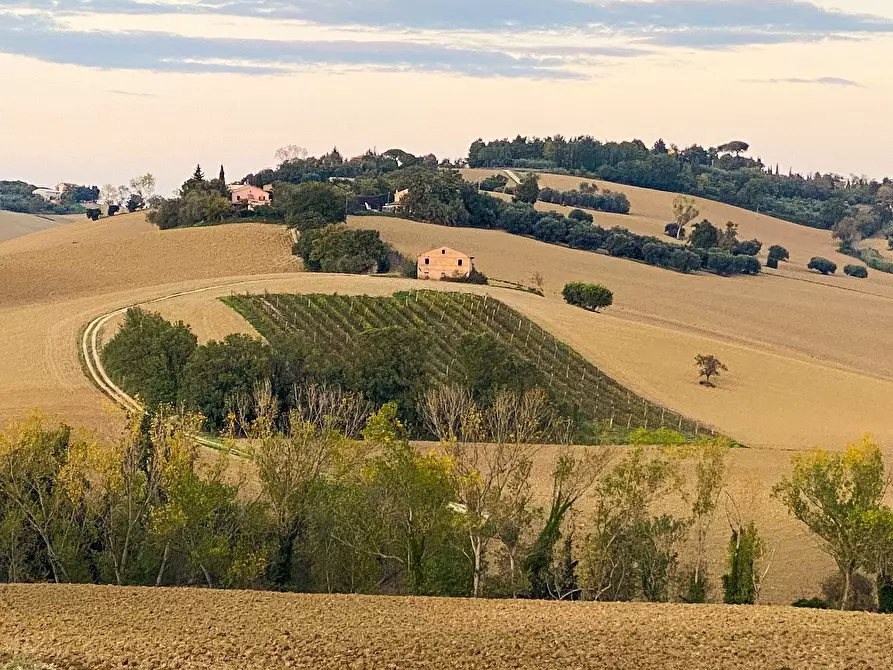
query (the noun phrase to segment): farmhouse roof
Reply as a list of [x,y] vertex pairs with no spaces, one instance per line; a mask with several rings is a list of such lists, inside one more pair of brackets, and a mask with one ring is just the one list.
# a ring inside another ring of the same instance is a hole
[[440,246],[424,252],[418,256],[429,256],[447,253],[448,252],[450,253],[462,255],[472,259],[475,257],[469,255],[464,252],[456,250],[452,248],[444,246]]

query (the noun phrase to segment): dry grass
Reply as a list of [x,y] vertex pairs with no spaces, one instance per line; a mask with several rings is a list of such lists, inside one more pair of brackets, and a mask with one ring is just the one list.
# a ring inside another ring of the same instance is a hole
[[261,224],[245,224],[160,231],[146,221],[144,213],[134,213],[42,231],[0,244],[0,307],[44,303],[190,279],[299,270],[299,262],[291,255],[287,232],[280,226]]
[[447,599],[331,596],[78,586],[12,586],[4,589],[0,608],[0,654],[20,654],[64,668],[169,668],[260,669],[290,667],[319,668],[586,668],[813,668],[817,667],[880,668],[893,664],[893,651],[886,642],[893,633],[893,619],[871,615],[785,608],[451,600]]
[[41,216],[0,210],[0,242],[59,226],[67,223],[87,221],[85,215]]

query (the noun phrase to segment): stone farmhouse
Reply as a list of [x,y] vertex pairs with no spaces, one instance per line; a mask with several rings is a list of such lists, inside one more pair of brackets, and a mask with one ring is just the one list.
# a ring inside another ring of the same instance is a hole
[[427,280],[437,280],[465,278],[471,274],[473,267],[473,257],[448,247],[440,247],[423,253],[418,257],[417,266],[417,278]]

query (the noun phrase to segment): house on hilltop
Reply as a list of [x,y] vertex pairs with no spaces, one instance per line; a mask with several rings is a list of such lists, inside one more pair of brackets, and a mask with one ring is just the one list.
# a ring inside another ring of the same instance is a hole
[[246,204],[250,207],[269,205],[271,200],[271,193],[265,188],[261,188],[249,185],[237,184],[228,187],[230,191],[232,204],[236,205],[241,204]]
[[473,257],[456,250],[446,247],[441,247],[426,252],[420,255],[417,262],[417,275],[418,279],[432,280],[457,279],[470,277],[473,267]]
[[55,188],[37,188],[32,191],[32,195],[41,197],[48,202],[57,203],[61,201],[68,186],[67,184],[57,184]]

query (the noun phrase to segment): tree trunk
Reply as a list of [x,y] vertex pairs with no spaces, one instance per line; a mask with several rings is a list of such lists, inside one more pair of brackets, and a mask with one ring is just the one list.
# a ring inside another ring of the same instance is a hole
[[213,588],[212,580],[210,575],[204,564],[200,564],[201,569],[205,577],[208,588]]
[[161,586],[166,565],[169,556],[170,542],[167,542],[164,549],[162,559],[157,575],[155,583],[156,587]]
[[479,538],[472,536],[471,539],[471,543],[474,560],[473,587],[473,597],[480,597],[481,593],[482,571],[482,544]]
[[848,568],[844,570],[844,588],[840,605],[840,610],[846,610],[850,595],[852,576],[852,569]]

